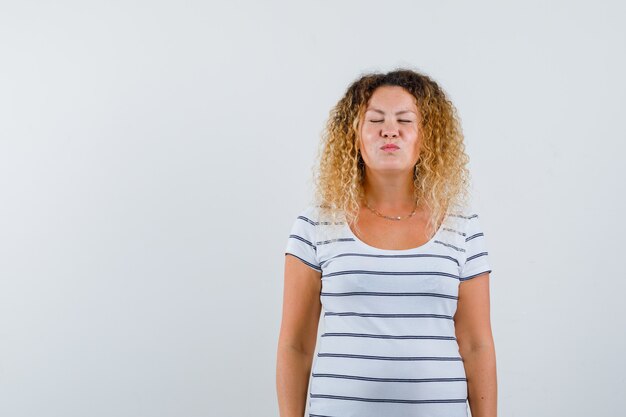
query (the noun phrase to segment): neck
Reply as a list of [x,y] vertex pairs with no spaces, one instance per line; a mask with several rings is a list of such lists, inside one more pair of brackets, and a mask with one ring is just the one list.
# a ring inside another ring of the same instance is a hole
[[413,173],[411,172],[407,175],[373,173],[367,169],[363,186],[364,187],[365,197],[370,206],[383,213],[392,213],[393,215],[407,211],[410,213],[415,207]]

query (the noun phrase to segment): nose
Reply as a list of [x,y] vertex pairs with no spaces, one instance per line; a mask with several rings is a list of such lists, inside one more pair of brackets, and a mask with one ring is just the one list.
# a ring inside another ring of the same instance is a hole
[[398,130],[394,128],[384,128],[382,131],[382,136],[386,138],[390,138],[388,137],[394,138],[398,136]]

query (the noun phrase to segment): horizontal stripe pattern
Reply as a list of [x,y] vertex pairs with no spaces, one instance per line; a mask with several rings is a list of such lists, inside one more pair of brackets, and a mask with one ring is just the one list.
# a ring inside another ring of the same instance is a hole
[[320,301],[323,307],[323,330],[320,335],[312,369],[309,399],[309,416],[339,417],[344,415],[404,417],[427,415],[453,417],[467,417],[467,380],[454,329],[454,318],[461,283],[491,271],[484,233],[477,213],[451,213],[435,235],[426,243],[416,248],[404,250],[390,250],[375,248],[357,238],[345,222],[335,223],[340,233],[327,233],[331,223],[321,220],[320,206],[307,206],[296,218],[289,233],[285,254],[291,254],[319,274],[321,281]]
[[442,318],[450,320],[454,318],[448,315],[426,314],[383,314],[367,313],[345,312],[325,312],[323,316],[350,316],[367,317],[390,318],[417,318],[421,317],[426,318]]
[[403,382],[410,383],[433,382],[449,382],[466,381],[466,378],[377,378],[367,377],[352,375],[328,374],[318,373],[313,372],[311,376],[315,378],[317,377],[322,378],[328,378],[351,379],[370,381],[381,382]]
[[338,293],[326,292],[322,291],[319,295],[328,297],[335,296],[339,297],[344,296],[372,296],[395,297],[395,296],[402,297],[418,296],[429,297],[435,297],[448,298],[456,300],[459,298],[453,295],[432,293],[423,293],[401,292],[369,292],[365,291],[357,292],[350,292]]
[[402,399],[380,398],[370,398],[354,397],[320,394],[310,393],[311,398],[329,398],[341,400],[359,401],[376,402],[408,403],[451,403],[465,402],[467,398],[457,399],[445,399],[437,400],[439,399],[427,400]]
[[379,360],[384,360],[413,361],[417,360],[442,361],[448,361],[452,360],[457,361],[462,361],[462,357],[422,357],[390,356],[384,356],[362,355],[350,354],[328,353],[318,353],[318,357],[339,357],[360,359]]

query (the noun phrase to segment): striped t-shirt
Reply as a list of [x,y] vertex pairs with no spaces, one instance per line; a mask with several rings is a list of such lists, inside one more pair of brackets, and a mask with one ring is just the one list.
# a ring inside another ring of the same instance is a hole
[[460,212],[449,212],[437,232],[427,243],[414,249],[396,250],[375,248],[360,240],[343,221],[330,238],[326,236],[326,229],[331,222],[320,220],[320,206],[308,205],[297,217],[291,229],[285,250],[321,274],[320,300],[324,311],[323,330],[319,340],[310,378],[309,416],[314,417],[405,417],[416,416],[467,417],[467,380],[455,333],[453,317],[457,306],[459,285],[485,272],[491,272],[485,240],[477,215],[471,208]]

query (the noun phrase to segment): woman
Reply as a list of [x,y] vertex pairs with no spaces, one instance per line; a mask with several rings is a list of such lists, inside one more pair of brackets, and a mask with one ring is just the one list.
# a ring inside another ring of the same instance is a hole
[[[406,68],[383,74],[366,74],[353,83],[332,111],[323,137],[314,203],[306,207],[294,221],[286,246],[283,309],[277,360],[277,390],[281,417],[303,417],[309,381],[309,416],[360,417],[430,416],[467,417],[467,401],[473,417],[495,417],[497,395],[495,352],[490,323],[489,288],[490,265],[479,220],[468,201],[469,174],[460,125],[454,107],[437,83],[427,76]],[[324,329],[310,375],[322,305],[324,309]]]

